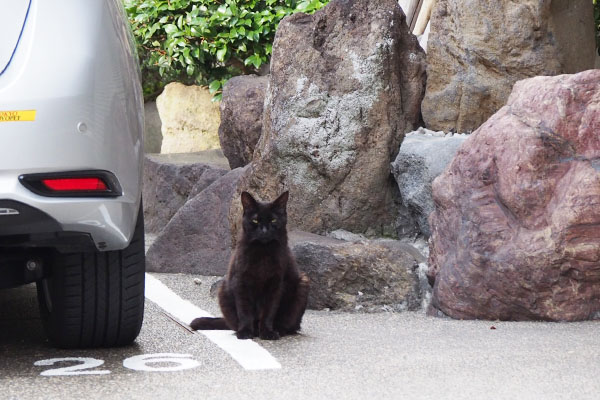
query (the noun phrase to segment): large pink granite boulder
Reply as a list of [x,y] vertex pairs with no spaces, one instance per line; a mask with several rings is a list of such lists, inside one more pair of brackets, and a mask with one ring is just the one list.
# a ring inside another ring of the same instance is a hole
[[507,104],[478,129],[462,146],[449,168],[433,182],[433,193],[436,209],[430,218],[433,244],[430,257],[430,278],[435,280],[432,305],[451,317],[465,319],[538,320],[572,321],[600,318],[600,70],[590,70],[578,74],[527,79],[516,83]]

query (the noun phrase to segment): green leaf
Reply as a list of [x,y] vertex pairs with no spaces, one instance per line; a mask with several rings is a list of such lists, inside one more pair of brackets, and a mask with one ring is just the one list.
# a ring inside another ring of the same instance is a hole
[[262,62],[260,55],[259,55],[255,53],[253,55],[249,57],[244,60],[244,63],[246,66],[251,64],[257,69],[261,66]]
[[[237,74],[251,72],[268,62],[273,50],[272,43],[277,26],[283,17],[299,11],[313,12],[327,4],[329,0],[122,0],[137,43],[137,48],[142,75],[144,96],[158,92],[167,82],[176,81],[188,84],[195,83],[202,85],[213,84],[215,98],[220,95],[224,83],[231,77]],[[226,61],[232,58],[243,62],[243,67],[230,65]],[[600,44],[600,36],[596,37]]]
[[224,62],[226,54],[227,54],[227,48],[225,47],[220,49],[216,52],[217,60],[221,62]]
[[308,8],[310,4],[310,2],[308,1],[303,1],[297,5],[296,10],[302,12],[306,11]]
[[190,55],[190,49],[189,47],[185,47],[182,52],[182,54],[187,65],[188,64],[193,64],[193,61]]
[[176,25],[172,24],[169,24],[164,26],[164,31],[168,34],[172,34],[172,33],[177,31],[178,30]]
[[226,4],[222,4],[224,5],[220,5],[217,10],[217,13],[222,14],[227,14],[228,8]]
[[217,80],[213,81],[212,81],[209,86],[209,92],[212,94],[221,89],[221,81]]

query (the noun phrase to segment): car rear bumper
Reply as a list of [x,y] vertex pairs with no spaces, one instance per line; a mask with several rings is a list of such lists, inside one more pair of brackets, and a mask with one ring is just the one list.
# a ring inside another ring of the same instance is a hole
[[[123,12],[120,0],[61,0],[59,7],[53,2],[32,0],[27,20],[11,63],[0,77],[0,201],[16,201],[40,211],[56,222],[60,232],[78,232],[89,235],[98,250],[117,250],[125,248],[132,237],[141,200],[143,149],[143,104],[138,69],[126,20],[119,13]],[[114,198],[88,197],[84,198],[48,197],[33,193],[19,182],[19,177],[26,174],[57,173],[83,170],[104,170],[114,175],[122,188],[122,194]],[[7,225],[9,216],[0,213],[0,226]]]
[[[43,234],[55,234],[63,232],[75,232],[89,235],[98,250],[118,250],[126,247],[132,237],[138,212],[140,208],[140,200],[135,198],[129,199],[123,196],[116,198],[52,198],[40,196],[31,192],[19,183],[18,176],[0,172],[0,246],[4,246],[3,237],[19,235],[32,234],[39,236]],[[53,248],[62,243],[63,247],[69,245],[70,238],[64,235],[62,240],[56,235],[57,241]],[[12,186],[12,191],[1,190],[3,186]],[[30,245],[37,247],[43,244],[31,241]],[[2,212],[2,210],[15,210],[18,214],[12,211]],[[42,242],[49,243],[45,238]]]

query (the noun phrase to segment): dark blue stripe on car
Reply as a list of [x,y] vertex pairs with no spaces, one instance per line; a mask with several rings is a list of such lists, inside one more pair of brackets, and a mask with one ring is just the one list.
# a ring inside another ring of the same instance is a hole
[[7,69],[8,69],[15,54],[21,39],[25,26],[27,22],[29,13],[31,6],[31,0],[29,0],[29,2],[27,10],[18,39],[16,43],[10,58],[8,62],[4,68],[0,73],[1,76]]

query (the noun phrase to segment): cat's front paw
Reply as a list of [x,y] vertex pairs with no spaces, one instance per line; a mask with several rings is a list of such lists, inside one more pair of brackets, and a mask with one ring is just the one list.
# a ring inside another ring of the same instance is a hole
[[248,339],[252,339],[254,336],[252,331],[250,330],[241,330],[236,332],[236,337],[239,339],[243,340]]
[[276,340],[280,339],[280,336],[278,332],[274,331],[261,331],[259,337],[263,340]]

